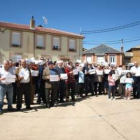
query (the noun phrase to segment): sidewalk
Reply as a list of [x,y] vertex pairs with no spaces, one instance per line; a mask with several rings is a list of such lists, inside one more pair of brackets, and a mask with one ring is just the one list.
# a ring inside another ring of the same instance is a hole
[[[20,112],[6,112],[0,116],[0,134],[1,140],[140,140],[140,100],[131,100],[129,101],[125,100],[121,100],[111,101],[106,98],[108,96],[102,95],[98,97],[89,96],[84,99],[77,99],[77,103],[76,101],[74,105],[72,102],[62,104],[55,108],[46,109],[43,105],[34,105],[32,106],[34,109],[30,111],[24,109]],[[4,105],[5,110],[8,105]]]

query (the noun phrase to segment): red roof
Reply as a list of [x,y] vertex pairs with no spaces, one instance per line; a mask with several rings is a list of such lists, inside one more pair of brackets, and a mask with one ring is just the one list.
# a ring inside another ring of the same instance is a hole
[[[83,35],[79,35],[74,33],[67,32],[55,29],[49,28],[39,27],[35,27],[35,31],[40,32],[50,33],[54,34],[63,35],[71,36],[80,38],[84,38],[84,36]],[[33,31],[32,28],[31,30],[29,25],[18,24],[5,22],[0,22],[0,26],[2,27],[11,28],[22,30],[28,30]]]

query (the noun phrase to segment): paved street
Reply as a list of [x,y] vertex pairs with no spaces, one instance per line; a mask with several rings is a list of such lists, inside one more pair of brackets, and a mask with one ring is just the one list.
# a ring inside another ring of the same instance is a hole
[[[140,100],[129,100],[131,101],[117,99],[119,100],[113,101],[107,100],[107,96],[103,95],[99,97],[93,97],[89,96],[84,99],[77,99],[77,101],[74,105],[71,101],[67,104],[59,105],[59,107],[47,109],[42,105],[37,105],[31,106],[35,109],[29,111],[23,109],[21,112],[16,112],[10,113],[5,110],[4,114],[0,116],[0,134],[1,140],[140,140]],[[3,107],[6,109],[6,105]]]

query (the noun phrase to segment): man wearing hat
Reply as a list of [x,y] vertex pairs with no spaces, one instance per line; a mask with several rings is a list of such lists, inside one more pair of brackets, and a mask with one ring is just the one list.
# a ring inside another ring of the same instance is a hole
[[50,79],[50,75],[58,75],[57,71],[54,69],[54,65],[52,61],[48,61],[48,67],[43,70],[43,74],[42,77],[45,81],[45,91],[46,105],[47,108],[50,108],[50,101],[49,97],[51,92],[51,105],[53,106],[57,106],[58,102],[57,101],[57,91],[58,81],[51,82]]

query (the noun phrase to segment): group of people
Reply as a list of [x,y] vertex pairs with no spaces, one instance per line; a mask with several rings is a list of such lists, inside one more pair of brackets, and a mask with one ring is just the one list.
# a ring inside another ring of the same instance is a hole
[[103,65],[99,65],[87,62],[81,63],[78,61],[74,63],[72,61],[64,62],[60,60],[53,62],[49,60],[47,61],[42,58],[38,65],[35,62],[26,60],[20,60],[17,64],[11,60],[4,60],[2,67],[0,70],[0,114],[3,114],[3,108],[4,98],[6,94],[8,105],[8,111],[16,111],[12,106],[13,103],[16,103],[16,110],[19,111],[21,110],[23,101],[23,97],[25,99],[26,109],[31,111],[31,105],[35,103],[34,98],[37,97],[37,103],[40,104],[43,102],[47,109],[54,106],[56,107],[59,103],[63,103],[69,101],[75,102],[76,95],[82,98],[87,96],[89,93],[93,96],[96,96],[104,94],[107,95],[109,100],[115,100],[115,96],[117,93],[120,97],[125,99],[130,100],[131,96],[131,93],[133,93],[133,97],[140,99],[140,68],[137,62],[135,62],[132,68],[128,69],[124,66],[117,67],[114,65],[107,64]]

